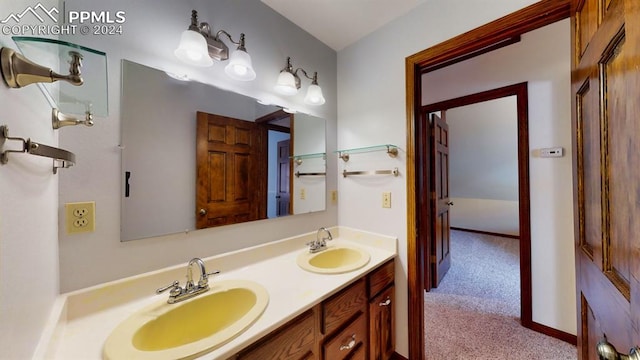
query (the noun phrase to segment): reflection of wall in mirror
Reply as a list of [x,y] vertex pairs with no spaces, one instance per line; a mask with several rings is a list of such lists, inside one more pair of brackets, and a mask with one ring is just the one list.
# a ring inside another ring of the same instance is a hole
[[[291,196],[293,203],[293,214],[299,214],[324,210],[326,206],[326,176],[303,176],[297,177],[293,176],[293,189]],[[294,131],[296,135],[294,143],[294,155],[301,155],[325,153],[326,149],[325,140],[325,124],[305,114],[296,114],[294,120]],[[294,161],[293,166],[294,166],[293,173],[297,172],[324,173],[326,168],[326,161],[323,156],[304,159],[301,165],[297,165]]]
[[[165,72],[132,62],[123,59],[122,64],[123,77],[121,103],[122,133],[122,179],[126,171],[132,173],[129,180],[130,196],[126,198],[122,192],[121,223],[121,240],[125,241],[195,230],[196,161],[195,157],[196,127],[196,112],[200,111],[243,120],[253,121],[280,108],[258,104],[254,99],[196,82],[184,82],[169,77]],[[325,120],[302,114],[296,114],[294,144],[307,153],[325,151]],[[304,179],[305,184],[306,200],[299,202],[300,210],[293,213],[298,214],[325,210],[325,178],[319,179]],[[324,161],[313,166],[316,171],[325,171]],[[310,161],[305,166],[312,166]]]
[[130,197],[122,197],[121,228],[121,241],[130,240],[173,233],[195,229],[195,189],[196,163],[195,158],[196,110],[244,120],[253,120],[265,112],[253,99],[195,82],[183,82],[170,78],[162,71],[124,60],[122,61],[123,81],[121,113],[122,117],[122,143],[124,147],[122,161],[123,172],[130,171]]

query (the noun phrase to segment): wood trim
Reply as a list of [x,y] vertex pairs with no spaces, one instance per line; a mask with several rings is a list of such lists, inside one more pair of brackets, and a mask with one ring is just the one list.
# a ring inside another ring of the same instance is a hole
[[[425,260],[426,243],[418,238],[417,224],[416,197],[415,131],[417,107],[420,103],[421,93],[421,83],[419,79],[420,73],[416,63],[407,58],[405,64],[406,70],[407,134],[406,148],[407,207],[407,260],[408,272],[407,276],[408,286],[408,343],[409,359],[420,360],[425,359],[424,349],[425,345],[424,316],[424,278],[431,275]],[[428,234],[421,234],[421,236],[428,236]]]
[[545,325],[536,322],[532,322],[531,329],[535,331],[551,337],[555,338],[573,345],[577,347],[577,336]]
[[569,17],[571,0],[543,0],[513,13],[455,37],[408,57],[407,60],[421,68],[428,67],[460,57],[514,37]]
[[423,279],[424,275],[424,252],[425,244],[418,240],[416,210],[415,126],[416,115],[421,104],[421,89],[420,68],[431,66],[456,58],[507,39],[570,17],[571,0],[542,0],[530,6],[410,56],[405,59],[407,135],[406,165],[407,181],[407,240],[408,294],[409,358],[416,360],[425,360]]
[[285,112],[281,109],[279,110],[261,117],[256,119],[254,122],[257,123],[267,123],[272,121],[281,119],[286,118],[291,116],[291,114]]
[[521,36],[516,36],[496,43],[472,52],[468,53],[456,58],[433,65],[421,68],[421,73],[423,74],[443,68],[472,58],[513,44],[517,43],[521,41]]
[[455,230],[473,233],[481,234],[500,237],[515,239],[520,239],[520,236],[516,235],[506,234],[497,233],[478,230],[468,229],[456,227],[450,227],[450,229]]
[[391,357],[390,360],[409,360],[396,352],[394,352]]

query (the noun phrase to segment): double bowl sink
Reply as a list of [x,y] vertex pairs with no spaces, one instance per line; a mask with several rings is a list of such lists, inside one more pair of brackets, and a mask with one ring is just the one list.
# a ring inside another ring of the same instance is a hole
[[[225,344],[246,330],[259,318],[266,308],[269,301],[269,294],[263,286],[253,281],[241,280],[224,280],[213,282],[208,292],[176,304],[168,304],[164,301],[158,301],[139,310],[117,326],[107,339],[103,349],[103,357],[110,360],[121,359],[193,359]],[[298,255],[296,260],[299,267],[307,271],[323,274],[338,274],[356,270],[366,265],[371,257],[367,252],[359,248],[348,246],[328,246],[326,250],[316,253],[303,252]]]

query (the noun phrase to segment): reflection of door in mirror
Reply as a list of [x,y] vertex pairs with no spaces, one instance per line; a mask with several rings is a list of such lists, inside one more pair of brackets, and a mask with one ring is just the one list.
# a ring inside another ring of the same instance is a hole
[[266,197],[267,205],[267,218],[274,218],[293,214],[290,198],[291,182],[291,166],[290,166],[292,151],[291,147],[292,139],[291,134],[294,121],[294,116],[281,110],[279,110],[263,116],[255,120],[265,135],[267,139],[265,152],[267,155],[267,193]]
[[197,149],[196,210],[198,214],[196,224],[198,229],[232,224],[266,218],[265,189],[260,181],[262,169],[260,156],[261,152],[261,138],[258,126],[254,123],[222,116],[197,112]]
[[277,217],[290,215],[290,139],[279,141],[277,144],[278,164],[277,169],[277,193],[276,197],[277,209]]

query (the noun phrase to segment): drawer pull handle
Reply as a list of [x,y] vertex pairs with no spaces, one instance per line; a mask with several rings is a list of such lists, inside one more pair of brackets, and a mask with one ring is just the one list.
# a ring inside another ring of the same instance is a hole
[[388,296],[384,301],[379,303],[379,306],[389,306],[391,304],[391,300]]
[[350,350],[354,348],[356,344],[356,334],[352,334],[351,339],[348,344],[342,345],[340,346],[339,350],[341,351],[346,350]]

